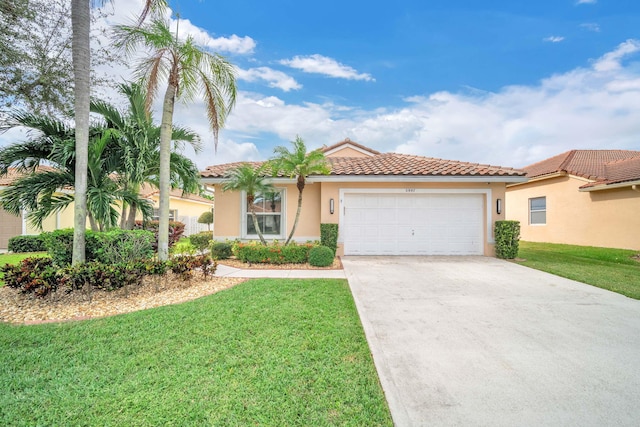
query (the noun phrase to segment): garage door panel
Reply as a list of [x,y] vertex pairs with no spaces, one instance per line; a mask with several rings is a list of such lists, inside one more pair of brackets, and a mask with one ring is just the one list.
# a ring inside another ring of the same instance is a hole
[[483,253],[483,194],[430,194],[347,194],[344,198],[344,239],[345,255],[478,255]]

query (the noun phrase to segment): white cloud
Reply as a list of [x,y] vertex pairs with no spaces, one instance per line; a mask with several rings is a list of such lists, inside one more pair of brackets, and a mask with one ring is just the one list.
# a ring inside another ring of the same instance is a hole
[[376,81],[371,75],[366,73],[359,73],[354,68],[340,63],[334,59],[317,54],[307,56],[296,56],[291,59],[281,60],[280,63],[305,72],[321,74],[331,77],[355,80]]
[[564,40],[565,38],[566,37],[558,36],[550,36],[543,39],[543,41],[547,42],[558,43]]
[[228,37],[213,37],[206,31],[201,28],[194,25],[187,19],[180,19],[179,23],[172,19],[171,22],[171,27],[174,32],[179,25],[179,32],[180,38],[185,38],[188,36],[192,36],[196,43],[201,46],[208,48],[214,52],[238,54],[248,54],[252,53],[256,45],[255,41],[249,36],[240,37],[234,34]]
[[589,31],[596,32],[600,32],[601,30],[599,24],[595,23],[584,23],[580,24],[580,27],[585,29]]
[[617,70],[622,68],[621,60],[625,57],[636,52],[640,51],[640,41],[631,39],[621,44],[613,51],[606,54],[594,62],[594,69],[600,72]]
[[597,3],[597,0],[577,0],[576,3],[577,5],[584,4],[593,4]]
[[302,85],[300,84],[292,77],[283,72],[272,69],[268,67],[259,67],[246,70],[242,69],[238,69],[237,77],[242,80],[253,82],[260,80],[268,82],[269,87],[272,87],[280,89],[286,92],[293,90],[301,89]]

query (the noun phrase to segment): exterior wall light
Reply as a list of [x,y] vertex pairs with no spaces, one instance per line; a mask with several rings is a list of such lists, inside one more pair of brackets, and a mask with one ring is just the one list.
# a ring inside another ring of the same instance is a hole
[[330,214],[334,214],[334,200],[332,197],[329,201],[329,206]]
[[501,214],[502,212],[502,199],[497,199],[496,202],[496,210],[497,214]]

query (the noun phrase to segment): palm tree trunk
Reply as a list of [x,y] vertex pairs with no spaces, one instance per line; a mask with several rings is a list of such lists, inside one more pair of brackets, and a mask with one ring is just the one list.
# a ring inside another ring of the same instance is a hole
[[127,219],[126,225],[126,229],[131,230],[134,228],[135,223],[135,219],[137,211],[137,206],[135,203],[130,205],[129,211],[129,215]]
[[74,71],[74,93],[76,153],[75,170],[75,180],[74,189],[75,193],[74,216],[74,235],[72,261],[74,265],[85,262],[85,241],[87,206],[87,174],[89,126],[90,92],[90,0],[72,0],[72,56]]
[[254,209],[250,209],[251,214],[254,226],[259,237],[259,238],[263,245],[267,246],[267,243],[262,233],[258,223],[257,216],[255,213]]
[[127,209],[127,205],[123,202],[121,213],[120,224],[120,229],[126,229],[127,223],[128,214]]
[[174,81],[175,76],[172,72],[164,99],[160,136],[160,156],[159,179],[159,218],[158,241],[158,260],[163,261],[168,260],[169,220],[170,180],[170,156],[173,114],[177,86]]
[[289,244],[292,239],[293,236],[297,227],[301,211],[302,203],[302,198],[303,190],[299,188],[299,192],[297,210],[293,226],[289,235],[285,243],[285,245]]

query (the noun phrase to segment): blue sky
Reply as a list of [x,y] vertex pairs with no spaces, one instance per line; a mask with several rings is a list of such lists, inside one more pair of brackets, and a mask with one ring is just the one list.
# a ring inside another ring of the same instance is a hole
[[[239,97],[215,151],[201,100],[188,105],[177,104],[176,121],[202,134],[206,150],[193,158],[201,168],[217,163],[270,158],[275,145],[284,145],[300,134],[310,149],[333,144],[347,137],[377,150],[507,166],[521,167],[571,149],[603,148],[640,149],[640,2],[629,0],[571,0],[503,1],[443,0],[350,1],[236,0],[229,2],[206,0],[171,0],[167,20],[180,13],[180,36],[192,35],[206,48],[223,55],[237,66]],[[113,14],[95,23],[99,26],[125,22],[140,11],[142,0],[115,0],[106,6]],[[114,65],[101,71],[130,79],[130,69]],[[161,115],[156,107],[156,121]]]

